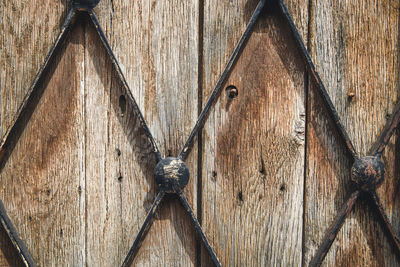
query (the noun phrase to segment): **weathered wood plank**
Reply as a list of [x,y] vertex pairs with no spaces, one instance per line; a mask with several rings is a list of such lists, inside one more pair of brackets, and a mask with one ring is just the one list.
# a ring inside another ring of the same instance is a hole
[[309,16],[309,0],[283,0],[284,3],[288,9],[297,29],[304,43],[307,44],[308,42],[308,38]]
[[[303,182],[305,107],[305,71],[304,64],[298,56],[286,24],[278,10],[267,6],[256,27],[224,87],[234,85],[238,90],[238,97],[230,100],[224,89],[209,116],[203,131],[204,140],[202,173],[203,177],[202,219],[205,230],[215,248],[217,254],[224,266],[300,265],[302,260],[302,220]],[[208,96],[233,49],[258,1],[245,1],[225,2],[205,1],[204,16],[204,62],[203,99]],[[202,250],[202,259],[205,266],[209,265],[208,256]],[[298,8],[307,8],[307,4]]]
[[[335,106],[352,141],[359,152],[364,156],[371,147],[385,124],[387,114],[391,112],[398,100],[399,46],[399,1],[355,1],[312,1],[313,16],[310,20],[311,37],[310,44],[313,58]],[[309,262],[325,232],[350,189],[349,178],[351,159],[344,155],[344,150],[336,148],[341,142],[334,134],[328,134],[335,131],[328,125],[326,113],[320,111],[321,100],[310,88],[310,111],[308,129],[306,193],[305,263]],[[372,209],[368,208],[366,202],[360,202],[355,207],[356,211],[350,214],[325,260],[324,265],[396,266],[400,265]],[[384,161],[386,165],[386,181],[378,191],[395,229],[400,229],[400,201],[397,196],[399,175],[396,158],[397,142],[394,136],[384,154]]]
[[81,252],[85,249],[84,218],[85,203],[81,192],[84,188],[84,168],[83,161],[84,153],[83,124],[83,89],[82,85],[84,60],[83,53],[83,30],[78,21],[66,43],[58,53],[49,70],[37,89],[34,93],[35,97],[30,103],[14,137],[16,144],[10,155],[2,159],[0,174],[0,194],[9,215],[21,237],[25,241],[35,260],[40,266],[57,265],[64,265],[68,263],[85,264],[85,255]]
[[16,1],[2,0],[0,3],[0,12],[1,16],[0,23],[0,124],[0,139],[2,139],[12,125],[17,111],[20,106],[23,99],[46,55],[58,32],[61,25],[62,21],[66,14],[67,0],[57,1],[50,0],[40,1]]
[[[198,115],[198,39],[198,3],[177,1],[102,1],[96,10],[133,94],[163,154],[177,156]],[[98,90],[106,92],[101,96],[87,95],[87,124],[93,127],[86,134],[91,163],[87,163],[89,168],[87,177],[89,206],[88,213],[88,262],[92,265],[108,264],[113,266],[121,264],[135,238],[158,191],[153,181],[154,158],[148,153],[149,145],[138,137],[143,134],[138,124],[127,99],[121,100],[122,90],[109,62],[98,59],[105,56],[93,34],[87,42],[86,82],[88,87],[104,88]],[[196,260],[195,247],[195,231],[177,200],[169,199],[163,202],[154,222],[138,253],[133,264],[140,266],[153,266],[172,265],[193,266]],[[195,145],[187,161],[192,176],[185,191],[192,206],[196,212],[197,172],[197,149]],[[89,111],[91,106],[102,106],[98,110]],[[120,105],[127,107],[122,115]],[[98,118],[106,118],[98,124]]]

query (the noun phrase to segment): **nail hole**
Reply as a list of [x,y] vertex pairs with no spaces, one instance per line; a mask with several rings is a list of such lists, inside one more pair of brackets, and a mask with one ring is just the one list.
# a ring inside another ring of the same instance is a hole
[[121,182],[123,178],[121,174],[120,176],[119,174],[118,181]]
[[280,191],[282,192],[286,191],[286,184],[282,184],[280,187]]
[[166,156],[171,157],[172,155],[172,150],[170,149],[166,150],[168,151],[168,155]]
[[78,186],[78,194],[81,194],[82,192],[82,190],[81,186]]
[[238,89],[233,85],[228,85],[230,86],[226,87],[226,91],[227,95],[230,99],[233,99],[237,97],[238,95]]
[[50,196],[51,191],[52,190],[48,189],[46,191],[47,196]]
[[243,195],[241,191],[238,193],[238,199],[241,201],[243,201]]
[[355,92],[351,90],[352,91],[348,91],[347,95],[349,100],[352,100],[355,96]]
[[118,156],[122,155],[121,154],[121,153],[120,149],[116,148],[117,157]]
[[259,171],[261,174],[265,174],[266,172],[264,163],[262,160],[261,169],[260,167]]
[[217,172],[216,171],[212,171],[211,176],[211,181],[216,182],[217,176]]
[[125,114],[126,110],[126,99],[124,95],[121,95],[119,98],[119,106],[121,110],[121,113],[122,115]]
[[63,229],[61,227],[60,232],[60,236],[63,236]]
[[31,220],[32,222],[32,217],[31,216],[28,217],[30,222]]

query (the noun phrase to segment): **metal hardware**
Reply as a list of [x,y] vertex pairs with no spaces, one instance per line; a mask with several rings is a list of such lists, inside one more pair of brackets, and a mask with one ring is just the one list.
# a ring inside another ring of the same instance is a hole
[[202,229],[182,191],[189,181],[189,170],[183,160],[179,158],[168,157],[160,161],[156,166],[154,172],[154,178],[161,191],[156,198],[142,226],[140,231],[126,257],[122,266],[128,266],[132,263],[133,259],[136,254],[139,247],[144,236],[147,232],[150,226],[152,218],[161,201],[166,193],[174,194],[178,196],[181,203],[190,217],[198,235],[199,235],[215,266],[221,266],[218,259],[210,245]]
[[[184,161],[196,136],[202,128],[210,110],[216,99],[220,94],[221,89],[251,34],[255,24],[266,5],[267,0],[260,0],[245,30],[215,86],[191,133],[177,158],[163,158],[139,108],[131,92],[117,60],[101,27],[93,8],[98,4],[100,0],[73,0],[71,8],[64,22],[56,39],[32,83],[12,127],[6,134],[5,140],[0,145],[0,164],[13,147],[11,137],[22,120],[22,117],[44,71],[48,66],[50,61],[54,55],[55,50],[62,44],[76,14],[80,12],[88,13],[122,83],[126,94],[131,102],[156,156],[158,163],[154,171],[154,177],[160,190],[137,236],[122,265],[126,266],[132,262],[142,241],[148,230],[155,212],[166,194],[176,194],[184,208],[189,215],[197,233],[216,266],[221,266],[219,261],[209,243],[187,200],[182,191],[189,181],[189,171]],[[351,178],[355,186],[329,228],[322,242],[309,266],[320,266],[330,248],[345,219],[352,209],[356,200],[361,196],[367,196],[376,209],[379,218],[396,251],[396,255],[400,257],[400,242],[397,234],[388,219],[375,189],[381,184],[384,178],[384,166],[381,160],[381,155],[389,140],[400,123],[400,103],[398,103],[393,114],[381,134],[376,143],[371,149],[371,156],[359,157],[344,128],[325,88],[318,74],[289,13],[282,0],[272,0],[267,3],[277,5],[288,23],[296,43],[305,62],[309,73],[318,85],[317,89],[321,96],[338,131],[354,161]],[[26,266],[36,266],[24,243],[19,238],[0,201],[0,221],[8,236]],[[237,89],[228,94],[237,97]]]
[[[216,266],[221,266],[205,235],[190,206],[185,196],[183,195],[182,190],[187,184],[189,179],[189,171],[184,161],[180,158],[169,158],[163,159],[155,141],[135,100],[130,90],[122,71],[93,9],[99,2],[99,0],[73,0],[71,8],[63,24],[57,37],[44,61],[27,93],[23,106],[19,109],[17,117],[14,121],[10,131],[6,133],[4,141],[0,145],[0,164],[4,160],[11,151],[14,145],[11,138],[16,131],[17,126],[21,123],[24,114],[41,77],[48,67],[49,63],[54,56],[56,49],[63,43],[67,32],[70,28],[74,18],[78,13],[87,12],[110,58],[119,78],[122,82],[125,92],[131,102],[135,112],[139,117],[141,124],[157,158],[158,163],[155,169],[155,179],[161,190],[157,196],[138,234],[134,243],[128,253],[122,266],[125,266],[132,261],[143,237],[144,237],[151,224],[151,220],[161,201],[167,192],[178,195],[180,201],[192,220],[195,228]],[[8,237],[16,249],[21,259],[26,266],[36,266],[36,265],[23,241],[19,239],[14,226],[8,218],[6,214],[5,209],[1,208],[0,213],[1,224],[6,231]]]
[[7,234],[8,237],[19,256],[22,261],[22,263],[26,265],[27,266],[36,266],[36,265],[29,251],[23,241],[20,239],[18,234],[15,228],[7,215],[7,214],[2,201],[0,199],[0,223],[3,228]]
[[[318,86],[317,88],[328,109],[328,111],[335,124],[338,131],[355,163],[352,169],[352,178],[357,186],[351,193],[334,219],[332,224],[328,229],[316,253],[310,262],[309,266],[320,266],[344,222],[345,219],[354,206],[356,200],[361,196],[365,196],[372,199],[372,204],[378,210],[379,218],[393,244],[398,257],[400,260],[400,243],[399,238],[388,219],[381,203],[375,189],[383,181],[384,173],[384,166],[380,159],[382,153],[390,138],[400,123],[400,101],[397,105],[394,112],[371,151],[372,156],[360,158],[342,125],[330,98],[316,70],[309,54],[297,30],[283,1],[279,0],[279,5],[282,12],[288,22],[296,42],[307,65],[308,70]],[[361,191],[367,191],[367,194],[361,194]]]
[[380,185],[381,185],[384,179],[384,165],[380,157],[381,156],[367,156],[360,158],[356,158],[352,167],[351,172],[351,179],[358,189],[365,191],[369,191],[374,190]]
[[168,193],[178,193],[182,191],[187,184],[189,180],[189,170],[184,161],[178,158],[169,157],[160,161],[156,166],[154,172],[154,176],[156,183],[160,189]]
[[239,56],[252,32],[254,26],[258,19],[260,14],[264,7],[266,0],[261,0],[258,4],[249,22],[245,31],[241,37],[230,58],[217,82],[198,119],[193,129],[180,153],[179,158],[185,159],[187,155],[195,137],[203,125],[206,118],[210,109],[213,104],[223,85],[226,80]]

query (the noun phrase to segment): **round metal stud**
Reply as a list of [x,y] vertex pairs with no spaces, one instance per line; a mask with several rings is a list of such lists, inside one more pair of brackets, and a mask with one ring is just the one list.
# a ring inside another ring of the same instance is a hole
[[358,187],[360,189],[364,191],[368,191],[373,190],[379,186],[383,182],[384,178],[384,164],[379,156],[365,156],[367,157],[357,158],[352,167],[351,175],[351,179]]
[[230,99],[233,99],[237,97],[238,95],[238,90],[235,86],[231,85],[229,86],[225,89],[227,94]]
[[161,160],[156,166],[154,172],[154,176],[156,183],[160,189],[168,193],[177,193],[181,191],[187,184],[189,180],[190,173],[188,168],[184,161],[178,158],[168,157]]

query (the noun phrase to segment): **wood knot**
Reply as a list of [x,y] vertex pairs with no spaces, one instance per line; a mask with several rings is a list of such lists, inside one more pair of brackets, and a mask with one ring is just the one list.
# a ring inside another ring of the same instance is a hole
[[160,189],[168,193],[177,193],[181,191],[187,184],[189,180],[190,173],[188,168],[184,161],[178,158],[170,157],[161,160],[156,166],[154,171],[154,175],[156,183]]
[[352,167],[351,174],[351,180],[356,184],[358,188],[364,191],[370,191],[376,189],[380,185],[381,185],[384,179],[384,164],[379,156],[367,156],[365,157],[357,158],[354,163]]

